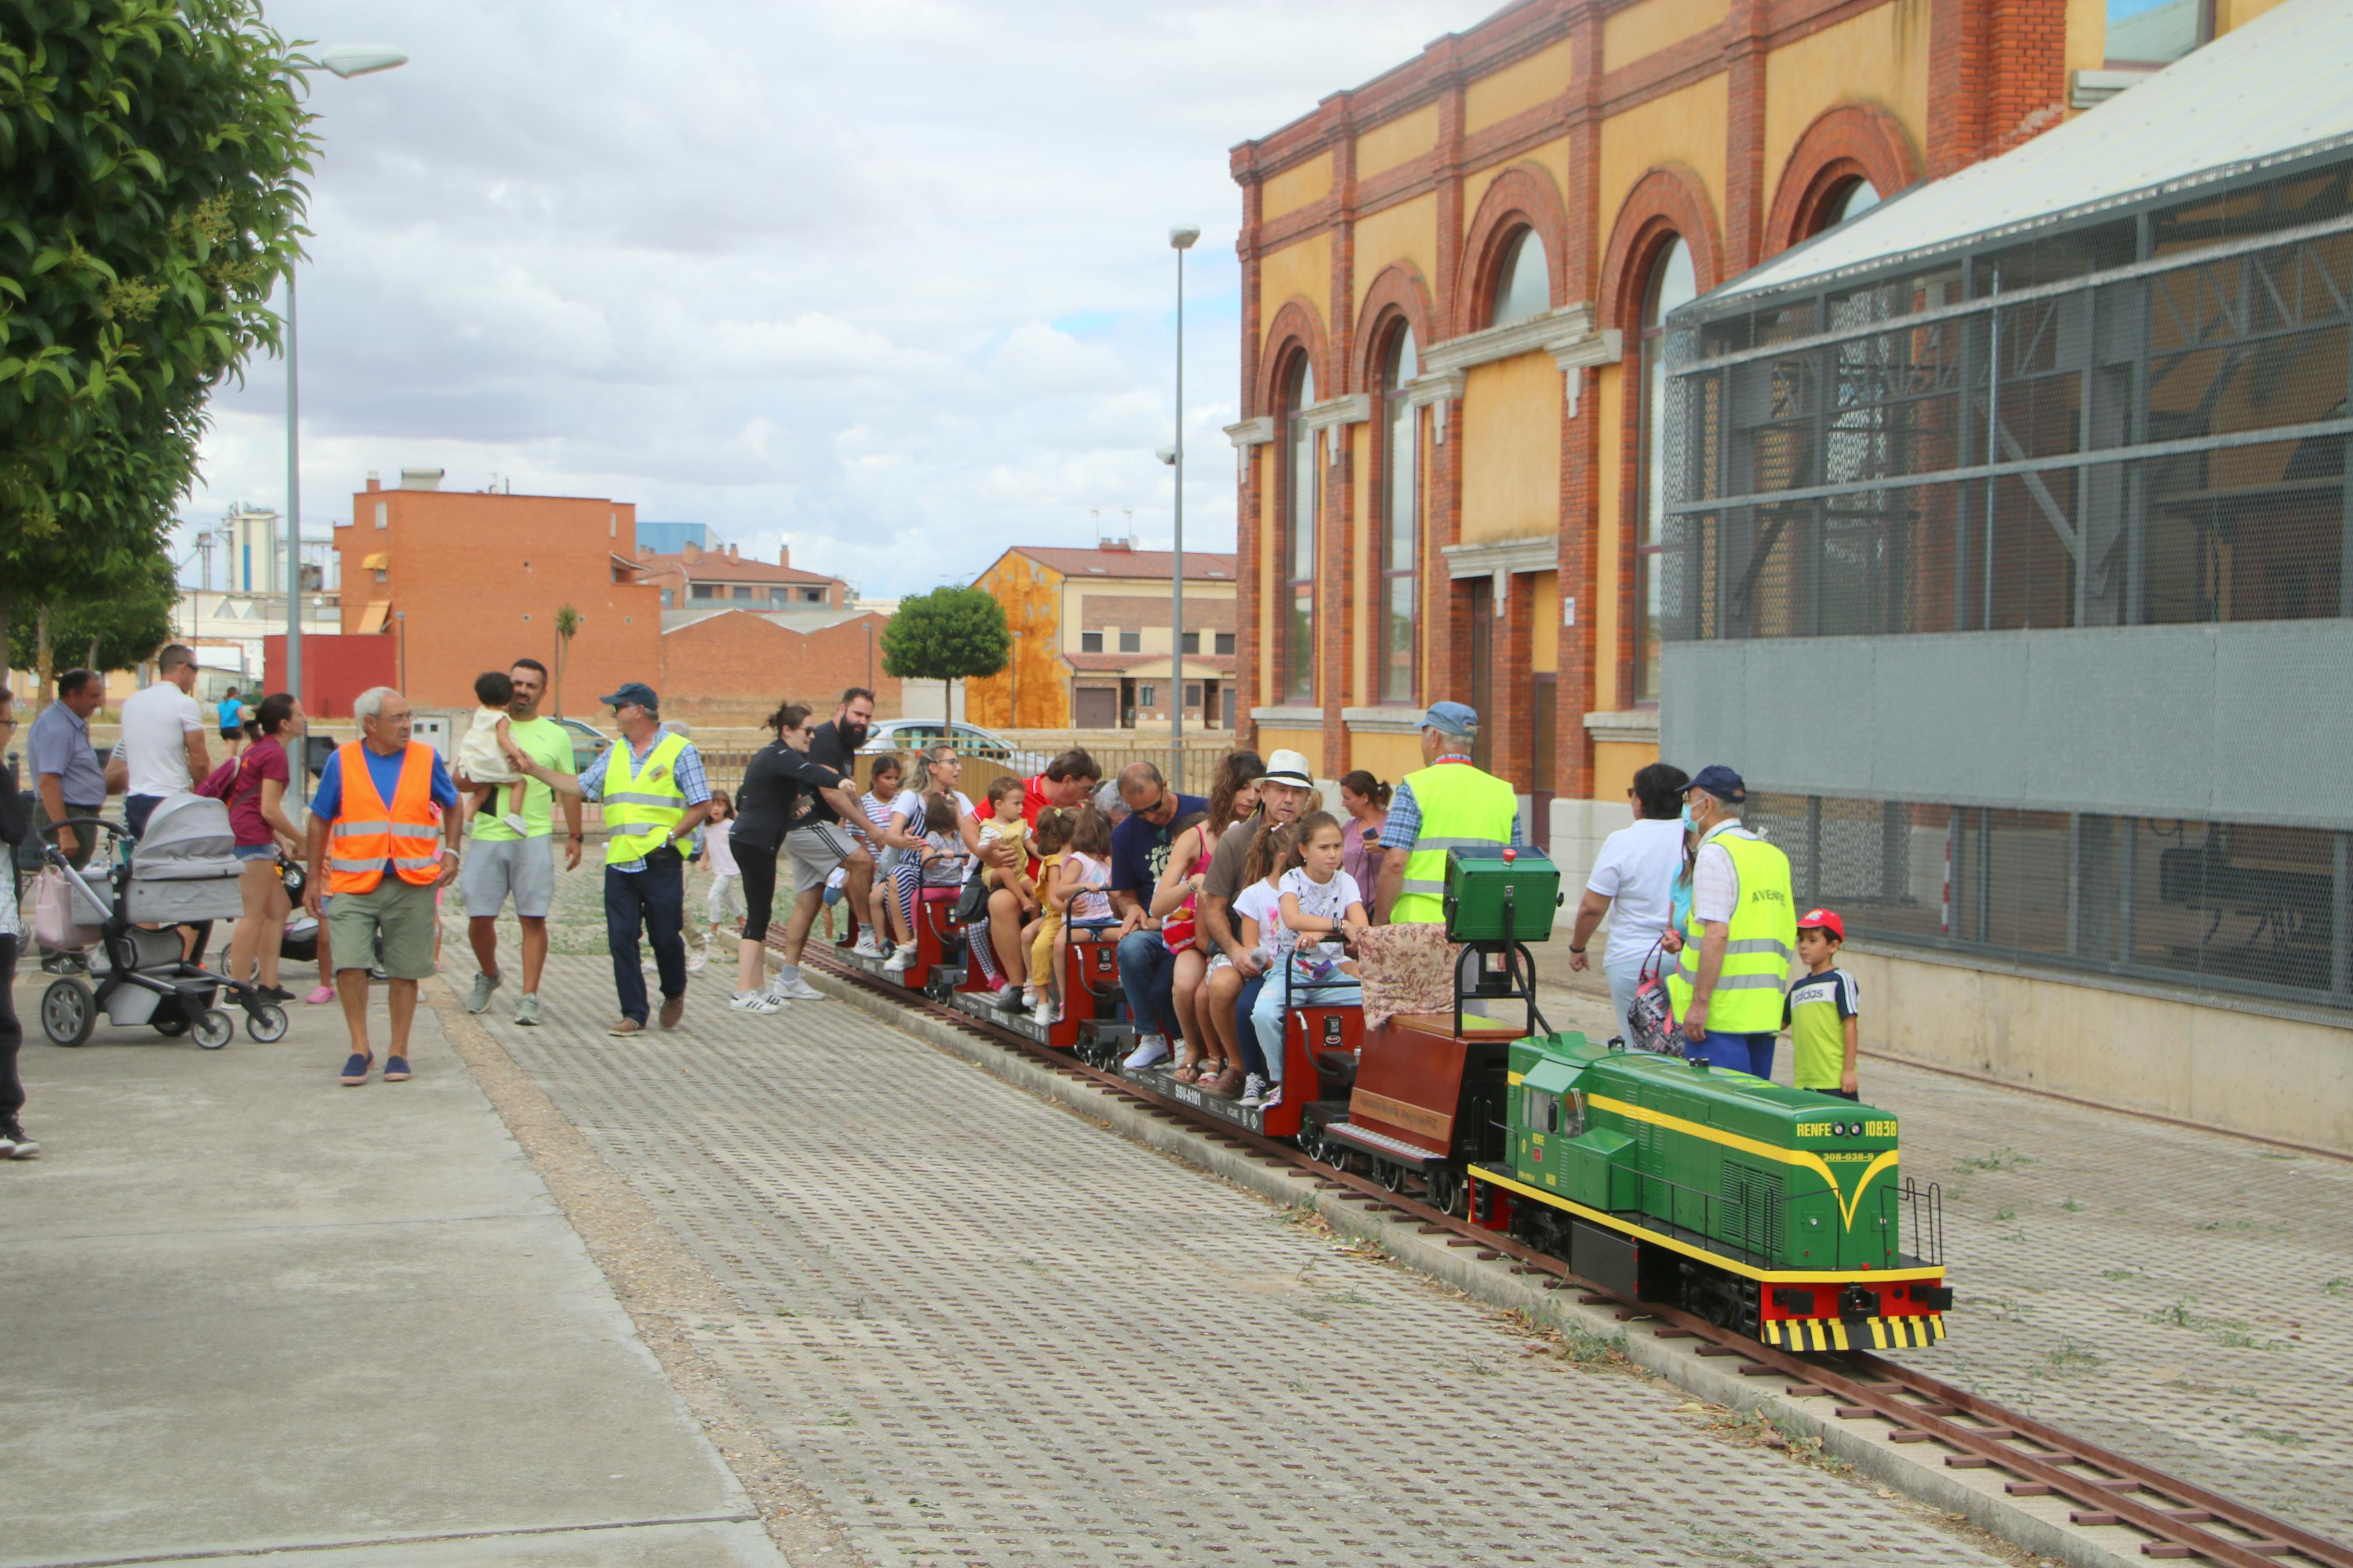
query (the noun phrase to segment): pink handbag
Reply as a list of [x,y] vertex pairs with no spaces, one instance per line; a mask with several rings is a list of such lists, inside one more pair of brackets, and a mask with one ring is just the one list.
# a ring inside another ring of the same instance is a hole
[[44,868],[35,879],[33,893],[34,928],[37,942],[44,948],[58,951],[81,951],[96,943],[102,933],[96,928],[81,924],[75,919],[74,889],[59,868],[52,866]]

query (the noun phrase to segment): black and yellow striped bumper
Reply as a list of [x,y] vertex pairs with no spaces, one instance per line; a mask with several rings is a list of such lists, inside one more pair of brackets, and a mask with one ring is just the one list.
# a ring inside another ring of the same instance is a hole
[[1861,1348],[1867,1331],[1869,1349],[1924,1348],[1947,1337],[1940,1312],[1922,1315],[1860,1320],[1852,1324],[1841,1319],[1767,1320],[1763,1326],[1767,1343],[1795,1351],[1844,1351]]

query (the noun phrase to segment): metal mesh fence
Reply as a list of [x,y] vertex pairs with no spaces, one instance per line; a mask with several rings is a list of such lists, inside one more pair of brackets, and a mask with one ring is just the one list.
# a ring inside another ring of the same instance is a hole
[[1801,907],[1828,906],[1842,914],[1851,940],[1959,952],[2211,990],[2233,991],[2338,1008],[2353,1007],[2353,834],[2321,829],[1914,804],[1845,797],[1756,794],[1747,820],[1790,857],[1794,894]]
[[1831,283],[1810,298],[1694,306],[1670,323],[1665,449],[1669,517],[1659,575],[1661,635],[1669,639],[1866,635],[2307,618],[2353,615],[2353,479],[2345,458],[2353,423],[2353,158],[1952,258],[1890,278]]

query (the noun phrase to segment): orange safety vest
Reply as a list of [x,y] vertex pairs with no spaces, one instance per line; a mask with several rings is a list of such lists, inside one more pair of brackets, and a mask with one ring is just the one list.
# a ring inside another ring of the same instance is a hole
[[366,760],[364,742],[353,742],[337,749],[342,791],[341,811],[331,827],[329,889],[333,893],[365,893],[378,887],[387,860],[403,881],[428,887],[440,873],[440,829],[431,792],[433,748],[419,742],[409,742],[390,806],[383,801]]

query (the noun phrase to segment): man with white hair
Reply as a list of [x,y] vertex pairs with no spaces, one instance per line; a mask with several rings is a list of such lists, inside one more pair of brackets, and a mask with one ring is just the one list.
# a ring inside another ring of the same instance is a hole
[[381,939],[381,965],[387,975],[391,1036],[383,1078],[386,1084],[409,1080],[408,1047],[420,980],[434,973],[435,890],[459,874],[461,820],[455,784],[435,750],[411,739],[412,713],[406,698],[389,687],[365,690],[353,704],[364,738],[339,747],[329,758],[311,804],[305,909],[323,922],[338,963],[333,977],[351,1037],[351,1051],[340,1080],[345,1087],[365,1084],[375,1058],[366,1030],[370,955]]

